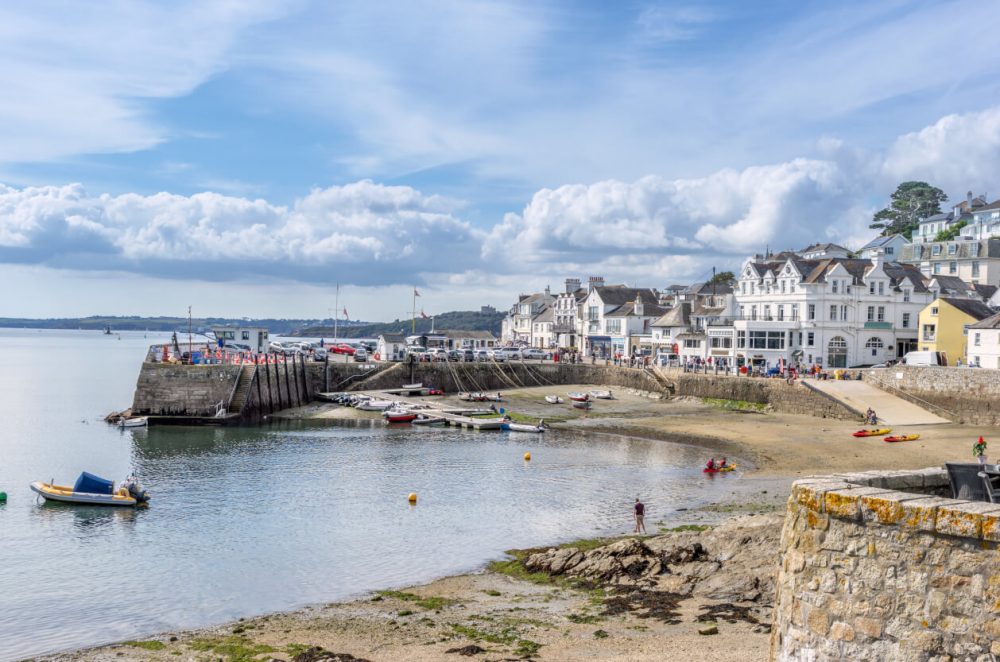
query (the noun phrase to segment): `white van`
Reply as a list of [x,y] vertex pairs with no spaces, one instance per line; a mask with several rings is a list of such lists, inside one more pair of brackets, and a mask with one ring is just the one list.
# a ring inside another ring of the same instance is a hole
[[948,366],[947,359],[945,352],[927,351],[911,351],[904,356],[903,361],[905,365],[916,366]]

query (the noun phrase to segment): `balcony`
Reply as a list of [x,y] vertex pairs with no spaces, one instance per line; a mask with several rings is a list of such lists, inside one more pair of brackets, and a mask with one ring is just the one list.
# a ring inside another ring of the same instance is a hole
[[577,329],[575,325],[569,324],[554,324],[552,329],[553,333],[567,334],[576,333]]
[[879,330],[890,330],[893,328],[891,322],[867,321],[864,324],[864,329]]

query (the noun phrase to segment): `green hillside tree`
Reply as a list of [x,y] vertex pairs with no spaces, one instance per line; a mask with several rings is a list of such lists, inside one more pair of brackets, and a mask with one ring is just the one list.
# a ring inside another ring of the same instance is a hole
[[946,194],[940,189],[925,182],[917,181],[908,181],[900,184],[890,197],[890,205],[874,214],[870,228],[881,230],[882,237],[901,233],[909,240],[913,232],[918,226],[921,219],[941,212],[941,204],[947,200]]

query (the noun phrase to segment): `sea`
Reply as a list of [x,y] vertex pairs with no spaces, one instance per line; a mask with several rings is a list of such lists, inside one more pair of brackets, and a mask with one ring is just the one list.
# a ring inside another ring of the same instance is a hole
[[[701,472],[705,452],[683,444],[554,430],[543,435],[384,426],[378,421],[357,425],[286,421],[247,427],[155,427],[123,430],[103,422],[105,414],[130,406],[141,362],[148,346],[168,340],[163,333],[0,329],[0,483],[8,498],[0,512],[0,660],[11,660],[226,622],[240,618],[352,598],[374,590],[406,586],[480,568],[511,548],[539,546],[584,537],[631,531],[631,505],[638,496],[646,505],[648,526],[676,521],[685,509],[726,498],[733,481],[712,479]],[[42,502],[28,487],[33,480],[71,485],[82,470],[119,482],[134,473],[153,497],[147,509],[76,506]],[[406,500],[412,491],[419,495],[416,506]]]

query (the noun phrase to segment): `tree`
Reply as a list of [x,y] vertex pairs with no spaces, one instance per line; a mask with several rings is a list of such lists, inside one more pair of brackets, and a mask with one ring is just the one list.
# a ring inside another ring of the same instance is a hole
[[715,274],[708,282],[708,284],[727,284],[735,279],[733,272],[729,271],[723,271]]
[[939,231],[933,239],[934,242],[941,242],[950,241],[956,238],[959,234],[962,228],[964,228],[968,223],[964,220],[960,220],[947,229]]
[[924,182],[909,181],[901,183],[890,197],[890,205],[873,215],[871,228],[881,230],[881,236],[901,234],[910,240],[912,232],[918,227],[920,220],[941,212],[941,204],[948,199],[943,191]]

